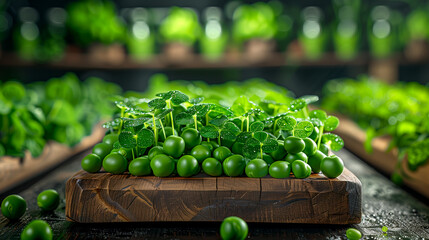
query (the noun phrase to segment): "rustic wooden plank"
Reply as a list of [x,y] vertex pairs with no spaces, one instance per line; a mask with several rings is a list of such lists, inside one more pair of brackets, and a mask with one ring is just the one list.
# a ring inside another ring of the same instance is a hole
[[[342,137],[345,143],[346,148],[347,148],[357,155],[362,158],[382,172],[389,175],[393,173],[398,162],[397,149],[394,149],[388,153],[387,151],[391,138],[384,136],[375,138],[372,142],[373,152],[371,153],[366,152],[364,145],[366,134],[356,123],[344,116],[336,114],[339,118],[341,123],[339,127],[335,131],[335,133]],[[405,184],[426,197],[429,198],[429,164],[419,167],[418,171],[411,171],[408,167],[407,158],[402,163],[402,167],[410,178],[403,178]]]
[[52,141],[46,144],[41,155],[34,159],[29,152],[26,152],[22,162],[19,158],[7,157],[0,157],[0,193],[5,192],[34,177],[57,166],[72,156],[87,149],[100,141],[104,135],[104,131],[99,123],[94,129],[91,135],[84,138],[79,144],[72,148]]
[[114,175],[107,173],[97,173],[93,174],[80,171],[68,180],[66,186],[66,216],[69,221],[84,223],[121,222],[220,222],[226,217],[234,215],[241,217],[248,222],[285,223],[308,223],[341,224],[359,223],[361,219],[361,182],[347,169],[337,179],[329,179],[320,174],[314,174],[308,179],[297,179],[293,177],[285,179],[233,177],[209,177],[203,173],[191,178],[172,177],[166,178],[160,178],[152,176],[144,177],[135,177],[128,175]]

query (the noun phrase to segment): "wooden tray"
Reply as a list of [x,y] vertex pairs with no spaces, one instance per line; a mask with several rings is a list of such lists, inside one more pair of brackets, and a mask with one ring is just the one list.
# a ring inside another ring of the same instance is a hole
[[361,219],[361,183],[349,170],[345,169],[342,175],[335,179],[329,179],[321,174],[312,174],[308,179],[297,179],[293,177],[285,179],[235,177],[210,177],[204,174],[200,174],[191,178],[172,177],[160,178],[152,176],[144,177],[136,177],[129,175],[114,175],[107,173],[98,173],[92,174],[81,170],[68,180],[66,186],[66,217],[68,221],[85,223],[122,222],[186,222],[190,221],[205,222],[219,222],[229,216],[238,216],[249,222],[284,223],[339,224],[346,224],[359,223]]
[[[397,152],[396,148],[393,151],[387,152],[388,147],[391,139],[387,137],[378,137],[374,139],[372,143],[373,149],[373,153],[367,153],[364,147],[364,143],[366,139],[366,133],[354,122],[346,117],[336,114],[335,114],[340,120],[341,124],[335,131],[335,133],[342,137],[345,143],[345,147],[378,169],[386,174],[391,174],[395,171],[395,167],[398,161]],[[429,198],[429,164],[422,166],[415,172],[409,170],[407,161],[406,160],[402,162],[402,166],[406,173],[411,177],[410,179],[404,178],[404,183],[416,191],[428,198]]]
[[29,152],[26,152],[23,162],[19,158],[9,157],[0,157],[0,193],[3,193],[11,189],[26,181],[44,173],[57,166],[72,156],[89,148],[101,140],[104,135],[104,130],[99,123],[94,129],[91,135],[84,138],[79,144],[72,148],[62,144],[53,141],[46,144],[41,155],[34,159]]

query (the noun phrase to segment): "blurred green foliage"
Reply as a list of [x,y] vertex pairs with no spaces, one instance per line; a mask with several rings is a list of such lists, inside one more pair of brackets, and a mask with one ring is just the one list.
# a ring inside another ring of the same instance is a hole
[[414,171],[420,166],[427,163],[429,159],[429,87],[413,82],[406,83],[400,82],[390,85],[379,81],[375,81],[366,77],[362,77],[358,80],[349,79],[335,80],[331,81],[325,86],[324,90],[325,96],[322,102],[322,107],[329,111],[335,111],[350,117],[358,123],[360,127],[367,130],[367,141],[365,145],[367,151],[372,152],[371,142],[375,137],[387,135],[392,137],[389,149],[396,148],[399,150],[399,160],[402,161],[404,156],[407,155],[409,168]]
[[10,156],[23,157],[27,149],[35,157],[40,155],[46,142],[52,140],[71,146],[77,144],[85,136],[90,134],[95,124],[101,120],[110,117],[113,113],[111,103],[107,101],[112,95],[121,94],[121,89],[116,84],[108,83],[98,78],[89,78],[82,82],[71,72],[59,78],[53,78],[45,82],[39,82],[26,85],[16,81],[8,81],[0,85],[0,156],[6,155]]

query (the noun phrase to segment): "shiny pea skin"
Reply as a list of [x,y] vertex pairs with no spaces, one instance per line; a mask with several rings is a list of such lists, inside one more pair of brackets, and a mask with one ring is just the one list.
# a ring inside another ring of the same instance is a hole
[[129,167],[128,166],[130,174],[134,175],[135,176],[145,176],[151,174],[152,171],[150,165],[150,161],[148,157],[149,156],[141,156],[143,157],[136,158],[130,162]]
[[246,166],[246,163],[244,157],[240,155],[232,155],[224,160],[223,164],[222,162],[224,172],[227,176],[234,177],[242,175]]
[[308,158],[308,163],[312,169],[312,171],[315,173],[319,173],[320,171],[320,169],[321,161],[327,156],[319,150],[317,150],[316,153]]
[[272,163],[269,168],[269,173],[271,177],[276,178],[287,178],[290,176],[291,168],[290,164],[288,162],[284,161],[277,161],[273,163]]
[[348,230],[347,228],[346,235],[349,240],[358,240],[362,238],[362,235],[360,231],[354,228],[349,228]]
[[37,204],[42,210],[47,211],[52,211],[56,209],[59,205],[60,201],[60,197],[57,191],[53,189],[49,189],[40,193],[37,198]]
[[152,160],[156,155],[161,154],[165,154],[165,153],[162,147],[160,146],[155,146],[153,147],[149,150],[148,155],[149,160]]
[[175,168],[175,163],[173,159],[168,156],[164,154],[160,154],[156,156],[155,156],[150,163],[150,165],[152,169],[154,175],[158,177],[167,177],[171,175],[174,172]]
[[82,169],[88,172],[93,173],[99,172],[102,166],[102,161],[100,157],[98,155],[94,154],[89,154],[82,159],[81,164]]
[[251,178],[258,178],[265,177],[268,173],[268,165],[264,160],[260,159],[254,159],[249,162],[246,167],[245,170],[246,175]]
[[180,177],[190,177],[198,173],[200,169],[198,161],[196,158],[190,155],[184,155],[178,160],[177,165],[177,171]]
[[296,154],[289,154],[285,157],[285,161],[290,162],[288,163],[292,163],[296,160],[301,160],[305,162],[308,162],[308,158],[306,154],[302,152],[300,152]]
[[316,153],[317,149],[317,145],[314,140],[313,140],[310,138],[304,138],[303,140],[305,143],[305,147],[303,151],[308,157],[314,155]]
[[232,216],[224,219],[221,225],[220,230],[220,234],[222,239],[225,240],[243,240],[247,238],[248,232],[248,226],[246,222],[242,219],[238,217]]
[[26,210],[27,206],[25,199],[18,195],[9,195],[2,201],[1,208],[2,215],[11,220],[19,219],[22,215],[23,216]]
[[208,158],[204,160],[202,164],[202,168],[204,172],[205,173],[211,176],[218,176],[222,175],[223,171],[221,162],[214,158]]
[[49,224],[46,222],[42,220],[34,220],[28,224],[24,229],[21,234],[21,240],[52,240],[53,238],[53,233],[51,228]]
[[217,148],[213,151],[213,157],[219,161],[222,162],[228,157],[232,155],[232,153],[230,149],[224,146],[221,146]]
[[[295,177],[298,178],[305,178],[309,176],[308,169],[309,168],[308,164],[301,160],[296,160],[291,164],[292,166],[292,171]],[[311,175],[311,171],[310,169],[310,173]]]

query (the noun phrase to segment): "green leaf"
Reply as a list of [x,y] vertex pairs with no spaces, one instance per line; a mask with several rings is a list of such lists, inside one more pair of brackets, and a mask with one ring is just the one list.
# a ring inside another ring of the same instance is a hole
[[289,116],[285,116],[277,120],[277,124],[279,128],[279,129],[287,131],[292,131],[296,125],[297,124],[297,120],[293,117]]
[[175,119],[176,124],[183,125],[191,124],[195,122],[194,121],[193,117],[190,113],[186,112],[182,112],[178,114]]
[[196,104],[197,104],[203,101],[204,99],[204,97],[197,97],[199,98],[194,98],[189,100],[190,103],[195,105]]
[[189,108],[188,108],[187,112],[188,112],[193,115],[197,115],[198,117],[202,117],[206,115],[209,112],[210,108],[208,105],[204,104],[198,104],[193,106]]
[[177,90],[174,90],[173,92],[172,90],[171,101],[174,105],[178,105],[189,100],[189,97],[185,94]]
[[121,147],[121,145],[119,141],[116,141],[113,145],[113,149],[120,149]]
[[11,110],[13,106],[12,102],[7,99],[3,96],[4,95],[0,93],[0,114],[5,114],[3,115],[9,114],[9,113]]
[[231,109],[236,116],[243,116],[247,113],[253,108],[257,108],[258,106],[254,103],[248,100],[249,99],[245,96],[241,96],[236,99],[231,107]]
[[247,158],[252,159],[257,158],[260,153],[260,145],[253,145],[245,144],[243,147],[242,151],[244,156]]
[[247,145],[254,146],[260,146],[261,144],[261,142],[255,138],[249,138],[246,142],[245,144]]
[[155,141],[154,134],[151,130],[147,129],[141,129],[137,134],[137,146],[141,148],[147,148],[153,145],[154,141]]
[[222,139],[230,141],[235,141],[236,139],[236,135],[233,133],[227,130],[221,130],[220,134]]
[[328,116],[324,122],[324,129],[327,131],[332,131],[336,129],[339,125],[339,119],[337,117],[333,116]]
[[326,133],[322,135],[322,142],[328,145],[333,151],[337,151],[341,150],[344,146],[344,142],[342,138],[335,134],[330,133]]
[[219,115],[224,115],[230,117],[234,115],[234,113],[229,109],[225,107],[219,105],[213,104],[206,104],[204,105],[208,105],[210,109],[209,116],[212,118],[214,118],[218,116]]
[[244,143],[243,144],[247,142],[248,139],[252,138],[252,132],[241,132],[237,137],[236,141],[240,143]]
[[412,170],[416,170],[418,166],[420,166],[426,164],[429,159],[429,139],[425,139],[425,140],[414,142],[407,150],[407,155],[409,168]]
[[215,126],[209,125],[202,127],[200,132],[201,136],[205,137],[206,138],[217,138],[218,136],[218,130]]
[[212,124],[219,127],[223,125],[228,119],[225,115],[220,115],[222,116],[219,116],[216,118],[209,121]]
[[144,123],[145,123],[151,119],[152,118],[142,117],[142,118],[132,119],[127,118],[129,119],[124,118],[124,128],[136,127],[139,126],[144,125]]
[[25,144],[26,148],[28,149],[33,157],[37,157],[40,156],[43,152],[43,151],[45,144],[45,140],[41,138],[33,138],[35,139],[30,138],[28,139],[26,139]]
[[157,119],[161,119],[168,115],[169,113],[173,111],[173,109],[163,109],[163,110],[155,114],[155,118]]
[[291,101],[290,105],[289,110],[293,112],[297,112],[301,110],[302,109],[307,106],[306,101],[302,99],[296,99],[292,101]]
[[58,100],[56,101],[55,101],[47,117],[47,119],[49,122],[64,126],[74,122],[76,122],[76,117],[77,115],[73,106],[69,103],[63,100]]
[[317,102],[319,99],[319,97],[315,95],[306,95],[299,98],[305,101],[307,105],[313,103]]
[[253,134],[253,138],[257,140],[262,143],[263,142],[268,138],[268,134],[267,133],[262,131],[257,131],[259,132],[254,132]]
[[364,143],[364,147],[366,152],[371,153],[373,152],[372,141],[376,136],[376,131],[373,127],[369,127],[366,131],[366,138]]
[[232,122],[226,122],[223,127],[223,130],[226,130],[230,132],[236,136],[237,135],[240,133],[240,130],[236,124]]
[[294,136],[300,137],[301,138],[305,138],[309,136],[310,136],[314,129],[314,127],[312,123],[310,121],[306,120],[304,121],[302,121],[297,124],[293,131],[294,131]]
[[279,146],[277,141],[275,139],[269,138],[263,143],[262,148],[263,152],[268,153],[269,153],[273,152],[277,150]]
[[323,123],[320,119],[316,118],[310,118],[310,120],[309,120],[313,125],[314,127],[318,127],[318,128],[322,126],[323,124]]
[[166,107],[166,103],[164,99],[160,98],[156,98],[152,100],[148,103],[148,106],[151,108],[158,109],[162,109]]
[[321,110],[314,110],[309,113],[310,118],[316,118],[322,121],[322,122],[327,119],[327,115],[325,111]]
[[255,121],[257,122],[253,122],[250,126],[250,131],[252,132],[263,131],[264,127],[264,123],[263,123],[260,121]]
[[119,135],[118,140],[122,147],[127,148],[133,148],[137,146],[137,142],[135,136],[132,132],[126,131],[122,131]]

